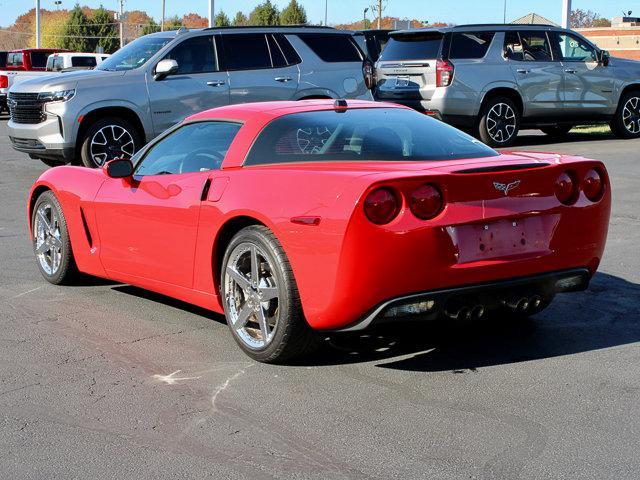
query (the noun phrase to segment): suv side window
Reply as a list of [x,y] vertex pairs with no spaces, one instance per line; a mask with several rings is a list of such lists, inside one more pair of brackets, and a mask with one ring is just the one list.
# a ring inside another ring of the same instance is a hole
[[179,68],[178,74],[192,74],[216,72],[219,70],[214,48],[212,35],[198,36],[187,39],[176,46],[163,59],[172,59],[177,61]]
[[597,61],[597,56],[595,48],[594,48],[583,40],[576,36],[564,33],[556,33],[554,35],[558,48],[561,59],[566,62],[590,62]]
[[275,38],[276,42],[280,48],[286,59],[288,66],[298,64],[302,62],[302,60],[294,48],[284,34],[281,33],[277,33],[271,36]]
[[357,45],[350,34],[301,33],[297,35],[322,61],[330,63],[345,62],[360,62],[364,59]]
[[521,31],[519,34],[520,44],[524,61],[550,62],[554,60],[548,38],[545,31]]
[[224,65],[227,70],[251,70],[272,68],[272,62],[268,45],[266,35],[262,34],[227,34],[222,36],[222,40],[224,52]]
[[220,168],[227,151],[242,125],[237,123],[216,121],[187,123],[171,133],[150,148],[136,167],[135,176],[175,174],[206,171]]
[[486,54],[494,36],[494,32],[469,32],[465,33],[454,33],[452,36],[449,58],[452,59],[478,59],[483,58]]

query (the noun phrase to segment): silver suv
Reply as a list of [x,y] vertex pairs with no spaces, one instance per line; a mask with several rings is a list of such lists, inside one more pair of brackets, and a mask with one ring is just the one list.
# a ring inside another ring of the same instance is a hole
[[93,70],[59,74],[21,82],[10,88],[8,102],[11,114],[8,130],[13,147],[50,165],[68,162],[80,162],[89,167],[97,167],[116,157],[130,157],[149,140],[189,115],[203,110],[228,104],[272,100],[295,100],[315,98],[352,98],[373,99],[365,84],[363,72],[364,55],[348,32],[318,27],[251,28],[224,28],[158,33],[142,37],[121,49]]
[[579,34],[560,28],[538,25],[468,25],[447,28],[406,30],[393,32],[375,67],[375,98],[405,104],[457,126],[471,131],[489,146],[500,147],[511,145],[520,128],[538,128],[550,135],[564,135],[575,125],[608,122],[616,135],[622,138],[640,138],[640,62],[608,57],[608,52],[601,50]]

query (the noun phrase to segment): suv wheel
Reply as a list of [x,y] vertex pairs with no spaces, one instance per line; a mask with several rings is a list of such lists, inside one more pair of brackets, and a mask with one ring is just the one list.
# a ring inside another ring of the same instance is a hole
[[618,108],[610,124],[611,130],[617,137],[627,139],[640,137],[640,91],[629,92],[622,96],[619,102]]
[[562,137],[568,134],[573,127],[572,125],[560,125],[556,126],[545,127],[540,129],[543,133],[551,137]]
[[498,96],[490,98],[486,101],[481,111],[478,128],[478,132],[481,140],[490,147],[503,147],[510,146],[514,142],[519,130],[520,118],[520,112],[512,100],[506,97]]
[[318,335],[311,329],[303,315],[299,294],[290,264],[282,247],[271,231],[263,226],[249,226],[237,233],[233,238],[227,248],[223,259],[221,277],[221,291],[226,319],[235,340],[247,355],[260,362],[277,363],[308,353],[318,345]]
[[117,158],[130,158],[138,149],[141,145],[141,141],[138,133],[134,127],[130,123],[123,119],[115,117],[107,117],[94,122],[86,131],[82,140],[80,154],[83,165],[90,168],[100,168],[108,161]]

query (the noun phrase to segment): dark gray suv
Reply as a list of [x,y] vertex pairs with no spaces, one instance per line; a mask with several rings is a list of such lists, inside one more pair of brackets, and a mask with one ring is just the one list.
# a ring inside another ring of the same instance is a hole
[[577,124],[610,123],[613,133],[622,138],[640,138],[640,62],[608,57],[608,52],[601,50],[576,32],[544,25],[466,25],[447,28],[405,30],[393,32],[376,65],[376,98],[408,105],[459,127],[471,130],[487,144],[496,147],[511,145],[520,128],[538,128],[550,135],[563,135]]

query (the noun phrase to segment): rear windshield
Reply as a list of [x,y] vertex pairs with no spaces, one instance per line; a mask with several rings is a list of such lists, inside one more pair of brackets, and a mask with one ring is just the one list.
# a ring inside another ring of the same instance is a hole
[[97,61],[95,57],[82,57],[74,56],[72,57],[71,58],[71,66],[74,67],[94,67],[97,65]]
[[7,52],[0,52],[0,68],[2,68],[6,67],[7,56]]
[[438,58],[443,37],[442,33],[430,33],[426,34],[401,35],[392,36],[382,52],[380,60],[384,61],[407,60],[412,60],[433,59]]
[[31,67],[34,68],[40,68],[45,69],[48,57],[52,52],[39,52],[34,51],[30,53]]
[[498,155],[495,151],[465,133],[413,110],[398,108],[369,108],[348,110],[340,112],[332,110],[305,112],[282,116],[269,123],[258,136],[245,161],[245,165],[304,162],[376,160],[393,161],[422,161],[486,157]]

